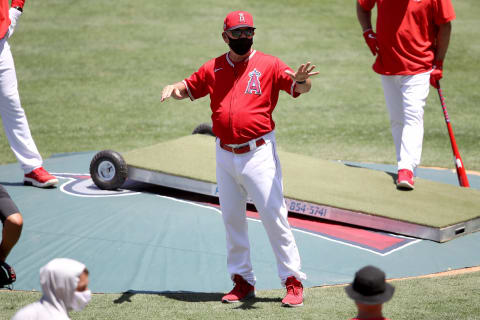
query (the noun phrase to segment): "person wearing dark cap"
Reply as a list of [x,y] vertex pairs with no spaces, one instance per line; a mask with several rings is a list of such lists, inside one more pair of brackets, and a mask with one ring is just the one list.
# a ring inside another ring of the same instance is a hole
[[301,281],[307,278],[301,270],[300,256],[287,217],[288,212],[284,200],[281,168],[278,158],[272,113],[277,103],[280,91],[284,91],[295,98],[310,91],[311,85],[310,77],[319,73],[311,71],[316,67],[307,62],[294,71],[277,57],[265,54],[252,48],[255,31],[252,15],[245,11],[232,11],[224,19],[222,39],[230,47],[228,52],[210,60],[204,64],[187,79],[165,86],[162,92],[161,102],[171,97],[178,100],[186,98],[193,100],[209,95],[212,114],[213,132],[216,137],[216,174],[221,210],[226,232],[228,270],[235,285],[232,291],[222,298],[222,302],[231,303],[254,297],[255,293],[254,285],[256,280],[251,263],[246,212],[247,196],[251,198],[260,216],[276,258],[278,274],[282,284],[287,288],[287,294],[282,301],[284,306],[294,307],[303,306],[303,287]]
[[366,266],[356,272],[355,277],[353,282],[345,288],[347,295],[356,303],[358,312],[356,317],[351,319],[352,320],[370,319],[371,320],[390,320],[383,317],[382,310],[383,304],[391,299],[394,293],[395,288],[385,281],[385,273],[381,270],[373,266]]

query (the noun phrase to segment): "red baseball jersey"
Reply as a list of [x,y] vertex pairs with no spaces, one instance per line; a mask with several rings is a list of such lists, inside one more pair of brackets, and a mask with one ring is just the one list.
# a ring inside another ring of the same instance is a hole
[[280,90],[284,90],[294,97],[300,96],[295,90],[295,82],[286,74],[284,70],[292,70],[278,58],[258,51],[252,51],[249,57],[241,62],[233,63],[230,59],[228,53],[216,58],[212,59],[201,66],[199,70],[183,81],[191,100],[210,95],[212,115],[213,132],[224,144],[241,144],[271,132],[275,127],[272,114],[278,100]]
[[[10,6],[8,0],[0,0],[0,39],[4,37],[9,27],[11,22],[9,18],[9,10]],[[18,6],[23,8],[23,7],[25,0],[12,0],[12,6]]]
[[377,4],[377,20],[376,29],[379,52],[373,68],[377,73],[387,75],[406,75],[417,74],[431,70],[435,52],[435,44],[439,26],[455,19],[455,14],[451,0],[357,0],[364,10],[371,10]]

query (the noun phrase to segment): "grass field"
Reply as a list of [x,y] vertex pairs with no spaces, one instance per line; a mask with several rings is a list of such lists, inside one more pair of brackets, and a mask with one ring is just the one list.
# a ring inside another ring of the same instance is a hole
[[[293,319],[348,319],[354,316],[356,309],[354,304],[346,295],[342,286],[320,287],[306,289],[305,307],[293,309],[280,307],[283,290],[260,291],[255,299],[239,304],[226,305],[219,302],[222,293],[201,293],[137,294],[132,293],[118,294],[97,294],[93,296],[92,301],[83,312],[71,312],[71,319],[110,319],[114,320],[127,319]],[[455,320],[466,319],[471,320],[480,319],[480,272],[459,275],[426,279],[394,281],[395,293],[391,301],[384,305],[384,314],[394,320]],[[0,319],[8,319],[22,306],[38,300],[42,294],[35,292],[8,292],[0,291],[0,305],[5,311],[0,314]]]
[[[312,61],[320,72],[313,82],[313,91],[295,100],[282,93],[274,115],[277,125],[277,138],[282,149],[321,158],[394,164],[395,155],[379,77],[371,69],[373,59],[364,42],[356,19],[353,0],[325,0],[229,1],[229,5],[217,0],[182,1],[158,0],[131,1],[127,0],[43,0],[28,1],[16,32],[10,41],[16,65],[21,99],[36,143],[44,158],[56,153],[109,149],[125,151],[189,134],[198,123],[210,121],[209,101],[169,101],[160,105],[159,98],[163,86],[188,76],[207,60],[228,50],[221,38],[222,19],[231,10],[241,8],[253,12],[257,29],[254,45],[256,49],[279,57],[294,68],[308,60]],[[262,291],[254,302],[240,305],[223,305],[218,302],[221,294],[137,294],[132,296],[115,294],[95,295],[92,303],[84,312],[71,314],[73,319],[284,319],[292,317],[306,319],[345,319],[354,315],[354,305],[348,300],[341,287],[307,289],[306,307],[298,310],[278,308],[283,291]],[[445,66],[442,84],[458,145],[467,169],[480,170],[480,114],[478,110],[480,73],[480,7],[477,0],[453,0],[457,15]],[[385,314],[394,319],[480,319],[480,272],[460,276],[394,282],[397,291],[393,300],[385,306]],[[425,135],[422,165],[453,168],[450,145],[436,91],[431,90],[425,113]],[[17,309],[39,298],[39,293],[0,291],[0,319],[9,319]],[[3,132],[0,136],[0,164],[16,162]]]
[[[223,19],[228,11],[241,7],[253,12],[257,29],[254,46],[258,50],[278,56],[294,68],[310,59],[321,73],[315,78],[312,92],[295,100],[282,93],[274,115],[279,143],[284,149],[325,159],[336,159],[384,163],[395,163],[395,156],[380,79],[371,69],[373,59],[363,40],[352,1],[231,1],[229,6],[215,0],[189,1],[163,1],[145,0],[139,4],[128,0],[106,1],[43,0],[29,2],[11,42],[19,80],[20,94],[36,143],[45,158],[55,153],[107,149],[124,151],[189,134],[198,123],[210,121],[208,98],[197,101],[169,101],[161,105],[158,100],[163,86],[188,76],[207,60],[223,53],[227,48],[220,37]],[[480,46],[478,42],[480,27],[480,9],[475,0],[455,1],[457,19],[454,23],[450,48],[446,59],[443,85],[448,109],[461,153],[467,169],[480,170],[479,114],[477,107],[480,96],[478,91]],[[431,90],[425,116],[425,139],[422,165],[453,168],[451,148],[436,91]],[[15,162],[4,135],[0,135],[0,163]]]

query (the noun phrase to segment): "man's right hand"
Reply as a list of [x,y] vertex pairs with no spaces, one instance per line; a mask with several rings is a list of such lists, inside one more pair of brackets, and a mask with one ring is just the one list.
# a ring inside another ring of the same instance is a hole
[[162,92],[161,103],[170,97],[174,97],[172,98],[179,100],[184,98],[184,96],[179,88],[178,88],[175,83],[174,85],[168,85],[165,87],[164,88]]
[[363,35],[367,44],[371,51],[374,56],[378,53],[378,45],[376,37],[376,35],[373,31],[372,29],[368,29],[364,31]]
[[434,88],[438,89],[439,87],[438,83],[441,78],[442,80],[443,74],[443,61],[439,60],[437,61],[435,61],[433,65],[433,70],[430,75],[430,83]]

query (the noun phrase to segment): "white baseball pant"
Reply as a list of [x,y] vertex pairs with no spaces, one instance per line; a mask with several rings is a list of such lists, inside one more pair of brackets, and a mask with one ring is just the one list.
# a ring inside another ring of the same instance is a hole
[[[21,106],[18,90],[16,74],[14,63],[10,48],[7,39],[13,32],[13,28],[11,28],[6,36],[0,40],[0,112],[5,132],[11,148],[25,173],[29,173],[34,169],[42,166],[42,160],[31,134],[24,109]],[[18,16],[13,18],[11,13],[12,25],[14,27]]]
[[391,130],[395,146],[397,160],[398,166],[398,170],[407,169],[415,173],[416,167],[420,164],[424,131],[423,121],[424,109],[429,92],[430,82],[429,84],[430,72],[414,75],[394,75],[390,76],[384,75],[381,76],[387,108],[390,115]]
[[253,286],[256,282],[250,258],[250,245],[248,237],[248,228],[246,216],[246,204],[247,196],[250,196],[258,211],[276,258],[278,273],[283,285],[288,277],[293,275],[299,280],[306,280],[306,275],[300,271],[301,267],[300,255],[287,219],[288,214],[283,195],[283,186],[281,169],[277,154],[274,131],[263,137],[265,144],[245,154],[234,154],[221,148],[217,138],[216,147],[216,172],[221,210],[226,232],[227,252],[227,268],[233,280],[233,274],[239,274]]

